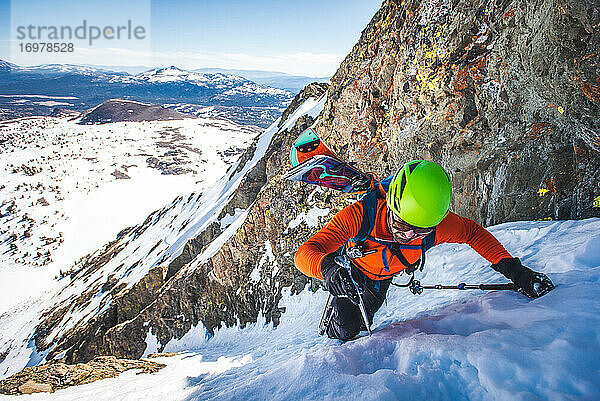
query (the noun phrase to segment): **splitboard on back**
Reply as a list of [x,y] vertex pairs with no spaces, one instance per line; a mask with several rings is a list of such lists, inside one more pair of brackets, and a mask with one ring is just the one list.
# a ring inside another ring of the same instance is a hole
[[303,132],[293,144],[290,153],[290,158],[293,168],[285,174],[283,178],[333,189],[348,193],[363,192],[369,189],[372,180],[370,176],[351,164],[340,160],[325,144],[311,128]]

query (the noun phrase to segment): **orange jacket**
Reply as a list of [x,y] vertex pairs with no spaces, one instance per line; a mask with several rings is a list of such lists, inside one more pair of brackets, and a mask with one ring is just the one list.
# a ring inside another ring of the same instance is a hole
[[[322,259],[328,254],[337,250],[349,240],[357,235],[361,226],[363,211],[363,206],[361,202],[355,202],[337,213],[332,220],[302,245],[295,254],[295,263],[298,269],[308,276],[323,279],[320,267]],[[492,234],[472,220],[460,216],[454,213],[450,212],[436,228],[435,239],[435,245],[443,243],[467,243],[484,258],[493,264],[511,256]],[[386,246],[366,239],[363,250],[367,251],[375,249],[377,252],[366,255],[353,261],[369,278],[377,280],[378,276],[398,273],[406,268],[397,257],[385,251]],[[393,241],[386,223],[387,203],[382,199],[378,199],[377,209],[374,228],[371,232],[371,236],[386,241]],[[422,251],[418,249],[401,250],[406,260],[410,263],[415,263],[421,256]],[[422,238],[409,241],[409,245],[421,245]],[[387,271],[383,258],[387,258]]]

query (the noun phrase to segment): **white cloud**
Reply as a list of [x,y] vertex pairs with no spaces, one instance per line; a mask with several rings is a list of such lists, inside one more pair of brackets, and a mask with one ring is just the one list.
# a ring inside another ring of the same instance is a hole
[[143,65],[150,67],[173,65],[188,69],[207,67],[237,69],[253,69],[283,72],[293,74],[320,77],[331,76],[337,69],[344,56],[340,54],[319,54],[307,52],[273,55],[254,55],[242,53],[214,53],[172,52],[154,52],[144,48],[139,49],[106,47],[79,47],[74,53],[66,54],[55,54],[52,59],[22,60],[9,60],[18,64],[75,63],[98,65],[120,65],[124,66]]
[[229,68],[256,69],[281,71],[293,74],[316,76],[328,76],[334,73],[343,59],[343,56],[338,54],[318,54],[306,52],[296,52],[298,53],[269,56],[259,56],[244,54],[222,54],[222,63],[230,64]]

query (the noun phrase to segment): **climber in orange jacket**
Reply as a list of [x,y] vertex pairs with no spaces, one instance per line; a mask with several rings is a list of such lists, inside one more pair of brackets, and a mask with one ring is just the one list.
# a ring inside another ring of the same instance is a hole
[[[362,296],[370,325],[376,311],[381,307],[393,276],[405,270],[414,271],[420,262],[424,262],[424,253],[429,247],[443,243],[466,243],[492,264],[492,268],[513,281],[524,294],[530,297],[540,297],[555,287],[548,277],[523,266],[518,258],[513,258],[491,233],[473,221],[449,211],[452,190],[450,177],[442,167],[431,161],[418,160],[407,163],[394,175],[384,199],[379,197],[376,202],[373,222],[366,230],[370,233],[364,238],[357,239],[367,215],[365,201],[353,203],[336,214],[333,219],[301,246],[296,253],[295,262],[298,269],[308,276],[324,280],[326,288],[333,297],[330,308],[331,314],[326,332],[329,337],[344,340],[352,339],[364,326],[358,304],[355,282],[362,288]],[[351,273],[335,260],[343,248],[353,248],[360,247],[360,256],[352,259]]]

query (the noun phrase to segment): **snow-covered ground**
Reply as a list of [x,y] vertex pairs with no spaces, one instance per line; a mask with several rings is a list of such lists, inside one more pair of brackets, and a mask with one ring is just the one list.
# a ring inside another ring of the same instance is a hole
[[[197,327],[180,340],[169,343],[164,351],[181,351],[177,356],[157,358],[168,366],[153,375],[137,375],[133,370],[115,378],[45,394],[19,396],[19,400],[227,400],[581,400],[600,400],[600,246],[600,218],[581,221],[505,223],[490,229],[513,255],[520,257],[525,265],[548,274],[558,287],[540,299],[531,300],[516,292],[448,291],[427,290],[418,297],[404,289],[390,288],[387,302],[376,315],[374,325],[383,328],[372,335],[345,344],[318,336],[316,330],[327,294],[321,291],[285,296],[281,304],[287,308],[277,329],[260,321],[244,329],[224,327],[209,339],[202,327]],[[419,275],[423,283],[504,282],[504,278],[489,268],[487,263],[466,245],[445,244],[430,250],[425,271]],[[147,353],[154,351],[155,340],[150,332]]]
[[66,271],[75,261],[114,239],[117,233],[126,227],[141,223],[152,212],[164,206],[180,195],[203,190],[214,184],[239,157],[241,153],[256,137],[258,130],[215,119],[189,119],[174,121],[130,122],[95,125],[79,125],[64,118],[43,117],[21,119],[0,123],[0,313],[28,297],[39,294],[61,270]]

